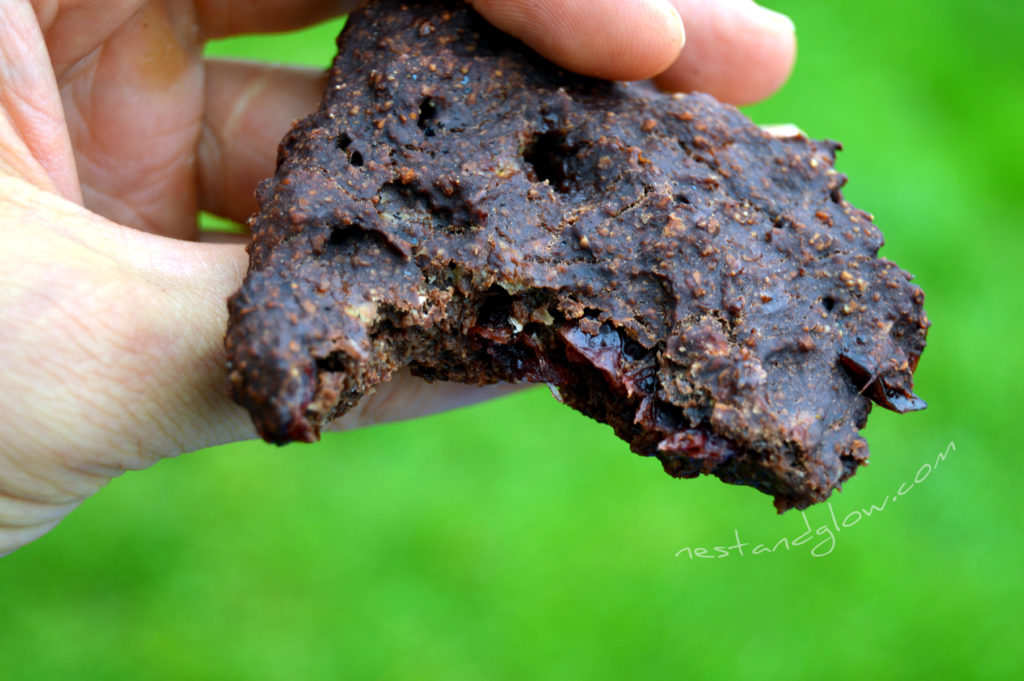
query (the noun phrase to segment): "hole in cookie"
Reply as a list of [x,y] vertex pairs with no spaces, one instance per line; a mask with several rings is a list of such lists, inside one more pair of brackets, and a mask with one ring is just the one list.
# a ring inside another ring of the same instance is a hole
[[561,193],[569,193],[573,188],[576,182],[576,178],[570,171],[569,161],[576,155],[576,150],[569,145],[566,135],[559,131],[549,131],[536,136],[526,147],[523,152],[523,158],[532,171],[533,178],[540,182],[548,182],[552,188]]
[[350,135],[346,132],[341,134],[336,141],[337,146],[341,151],[345,152],[351,165],[358,167],[362,166],[364,162],[363,156],[359,151],[350,149],[353,141]]
[[477,324],[488,328],[497,329],[510,328],[509,318],[513,299],[506,290],[495,284],[488,289],[484,297],[477,316]]
[[332,246],[342,246],[354,240],[362,232],[359,228],[351,225],[340,227],[333,227],[331,230],[329,240]]
[[416,223],[429,225],[435,233],[445,232],[459,234],[466,232],[474,227],[474,223],[468,219],[465,211],[454,211],[451,206],[432,204],[429,194],[398,182],[389,182],[382,186],[378,194],[378,213],[385,222],[395,224],[403,224]]
[[691,201],[685,194],[679,193],[674,196],[674,202],[683,204],[691,205]]
[[634,361],[644,359],[649,355],[649,351],[639,343],[629,337],[624,332],[620,331],[620,335],[622,338],[622,349],[625,356],[629,359]]
[[823,308],[828,312],[832,312],[835,305],[835,299],[830,296],[825,296],[821,301]]
[[423,130],[425,137],[431,137],[435,135],[436,131],[433,123],[437,115],[437,107],[433,98],[427,97],[420,104],[417,122],[418,127]]
[[376,229],[368,229],[357,222],[346,225],[331,226],[328,242],[333,248],[349,254],[359,253],[368,257],[379,257],[388,252],[390,257],[397,257],[403,260],[407,260],[409,256],[408,250],[403,248],[401,244],[391,239],[388,234]]

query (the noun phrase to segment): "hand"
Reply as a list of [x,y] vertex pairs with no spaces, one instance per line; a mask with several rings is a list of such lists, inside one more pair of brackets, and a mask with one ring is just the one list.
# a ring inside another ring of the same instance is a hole
[[[197,243],[196,213],[201,208],[241,222],[254,210],[254,184],[273,173],[274,149],[293,119],[315,109],[324,85],[324,72],[202,59],[203,41],[231,34],[293,29],[351,9],[357,3],[298,0],[234,3],[211,0],[98,0],[87,4],[68,0],[9,0],[0,6],[0,318],[0,556],[40,536],[113,477],[165,457],[255,435],[247,414],[226,397],[222,341],[226,320],[225,299],[239,286],[247,261],[241,245]],[[745,0],[671,0],[630,0],[475,0],[474,5],[492,21],[566,67],[614,79],[654,78],[663,88],[703,90],[742,103],[769,94],[787,77],[794,53],[791,25]],[[487,398],[503,389],[423,383],[404,373],[340,420],[343,428],[415,416]],[[689,43],[680,57],[683,34],[680,13],[686,21]]]

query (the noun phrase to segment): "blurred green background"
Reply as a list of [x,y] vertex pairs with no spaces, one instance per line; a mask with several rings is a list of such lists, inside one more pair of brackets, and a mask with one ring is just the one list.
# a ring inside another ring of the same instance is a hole
[[[752,545],[800,536],[806,525],[798,512],[775,516],[768,496],[708,479],[681,482],[663,475],[657,462],[636,457],[608,430],[555,403],[545,388],[431,419],[329,436],[319,446],[276,448],[250,442],[189,455],[116,480],[45,538],[0,561],[0,679],[397,679],[926,678],[1022,678],[1024,496],[1017,488],[1024,469],[1020,442],[1022,204],[1024,180],[1024,4],[1005,1],[779,0],[771,5],[795,17],[801,54],[791,83],[772,100],[749,110],[758,123],[795,122],[813,136],[842,140],[839,168],[853,178],[845,193],[855,204],[874,213],[888,240],[882,253],[918,276],[934,326],[916,380],[929,410],[901,417],[877,408],[867,429],[873,461],[830,501],[838,521],[920,479],[900,500],[840,531],[787,551],[751,556]],[[300,35],[237,39],[212,45],[209,52],[327,66],[337,22]],[[736,531],[750,546],[725,558],[691,559],[679,549],[733,545]],[[806,512],[811,528],[833,527],[827,505]]]

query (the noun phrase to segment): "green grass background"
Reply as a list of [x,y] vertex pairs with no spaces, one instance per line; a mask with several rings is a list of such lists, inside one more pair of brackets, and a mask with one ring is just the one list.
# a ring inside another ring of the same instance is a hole
[[[801,56],[791,83],[771,101],[749,110],[757,122],[795,122],[813,136],[843,140],[838,167],[852,177],[847,198],[875,215],[888,240],[882,253],[918,275],[934,325],[916,379],[929,410],[902,417],[877,409],[867,430],[873,460],[831,502],[838,517],[893,496],[953,441],[956,448],[901,500],[839,532],[831,554],[815,558],[807,545],[766,555],[690,560],[680,548],[732,544],[734,531],[751,544],[798,536],[805,526],[799,513],[775,516],[768,497],[711,479],[674,481],[596,424],[555,403],[545,389],[430,419],[329,436],[318,446],[278,449],[250,442],[189,455],[116,480],[47,537],[0,561],[0,679],[471,679],[1022,678],[1024,579],[1020,382],[1024,80],[1024,4],[1005,1],[777,0],[798,24]],[[326,65],[332,52],[333,24],[299,36],[236,39],[211,46],[211,52]],[[814,528],[830,522],[828,507],[814,507],[806,515]]]

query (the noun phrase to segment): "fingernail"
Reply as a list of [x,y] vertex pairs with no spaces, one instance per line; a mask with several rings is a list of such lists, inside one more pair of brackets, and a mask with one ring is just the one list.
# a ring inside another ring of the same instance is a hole
[[784,124],[772,124],[762,125],[761,129],[772,137],[781,138],[787,138],[805,136],[807,135],[795,124],[788,123]]
[[685,41],[685,33],[683,23],[680,14],[670,0],[645,0],[648,14],[654,22],[671,28],[676,44],[681,48]]
[[783,31],[791,33],[795,33],[795,27],[794,23],[790,17],[786,15],[767,8],[756,3],[752,0],[749,2],[750,8],[750,15],[754,18],[761,24],[770,28],[776,31]]

